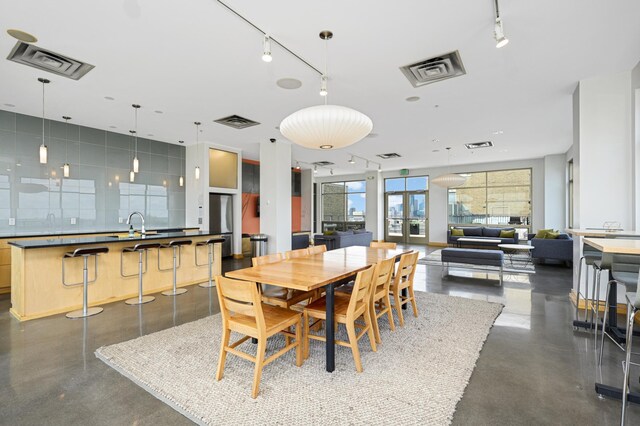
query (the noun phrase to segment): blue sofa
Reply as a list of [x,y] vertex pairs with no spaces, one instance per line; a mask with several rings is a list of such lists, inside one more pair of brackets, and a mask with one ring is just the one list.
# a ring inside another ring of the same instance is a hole
[[314,245],[320,245],[322,244],[327,246],[327,250],[332,250],[345,247],[354,246],[369,246],[372,240],[372,232],[357,230],[355,231],[337,231],[332,235],[326,235],[320,234],[314,235]]
[[292,240],[291,249],[294,250],[306,248],[310,247],[309,246],[309,234],[304,233],[306,234],[292,234]]
[[549,239],[535,238],[535,234],[529,234],[529,239],[533,247],[532,254],[532,258],[544,262],[551,260],[564,262],[568,264],[573,261],[573,240],[567,233],[560,233],[557,239]]
[[[459,238],[467,237],[477,239],[500,240],[500,243],[482,242],[473,243],[474,246],[490,246],[497,247],[498,244],[518,244],[519,238],[517,233],[514,228],[501,228],[479,227],[454,227],[454,229],[462,229],[464,233],[464,237],[456,236],[452,236],[450,228],[447,232],[447,243],[455,246]],[[499,235],[502,230],[509,231],[514,231],[514,238],[500,238]]]

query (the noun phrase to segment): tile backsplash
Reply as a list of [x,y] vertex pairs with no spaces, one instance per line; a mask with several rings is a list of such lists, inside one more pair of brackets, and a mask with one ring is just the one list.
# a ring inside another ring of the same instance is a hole
[[[185,188],[179,186],[179,178],[185,169],[185,147],[138,137],[137,147],[140,169],[132,183],[128,180],[134,153],[134,141],[132,136],[45,119],[45,144],[48,148],[48,164],[40,164],[38,153],[42,138],[42,118],[0,110],[0,236],[20,235],[34,233],[65,233],[128,229],[125,223],[130,212],[139,211],[145,215],[145,228],[179,228],[185,226]],[[62,167],[65,162],[70,164],[70,176],[64,179]],[[140,228],[139,219],[134,217],[134,228]]]

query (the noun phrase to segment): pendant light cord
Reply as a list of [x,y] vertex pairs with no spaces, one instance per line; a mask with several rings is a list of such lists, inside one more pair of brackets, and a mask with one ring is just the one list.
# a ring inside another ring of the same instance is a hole
[[138,108],[134,107],[135,116],[134,120],[134,124],[135,134],[134,139],[135,151],[134,158],[137,158],[137,115]]
[[43,80],[42,85],[42,146],[45,146],[45,83]]
[[324,104],[327,105],[328,103],[328,81],[328,38],[327,38],[323,41],[325,41],[325,61],[324,76],[325,82],[324,80],[325,86],[326,91],[327,89],[327,94],[324,98]]

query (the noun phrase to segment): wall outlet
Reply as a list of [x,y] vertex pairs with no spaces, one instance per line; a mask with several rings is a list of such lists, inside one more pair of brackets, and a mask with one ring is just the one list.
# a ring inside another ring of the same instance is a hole
[[124,218],[120,217],[118,219],[118,223],[120,224],[124,223]]
[[203,219],[201,218],[202,217],[198,218],[198,223],[200,226],[203,222]]
[[14,226],[16,225],[16,221],[15,218],[9,218],[9,226]]
[[74,217],[73,216],[70,220],[71,225],[75,225],[77,223],[77,219]]

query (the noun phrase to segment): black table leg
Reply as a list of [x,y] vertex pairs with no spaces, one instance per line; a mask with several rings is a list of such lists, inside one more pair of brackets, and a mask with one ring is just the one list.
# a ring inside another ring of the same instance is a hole
[[325,350],[326,354],[326,372],[333,372],[335,369],[335,346],[334,323],[334,282],[326,286],[326,346]]
[[[408,290],[407,288],[403,288],[401,291],[401,295],[406,301],[406,299],[408,296]],[[408,309],[407,308],[408,303],[404,303],[403,305],[402,303],[402,309],[404,310]]]

